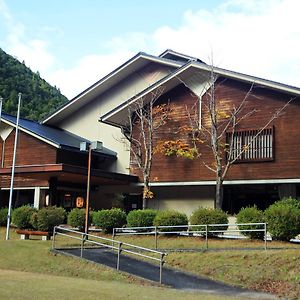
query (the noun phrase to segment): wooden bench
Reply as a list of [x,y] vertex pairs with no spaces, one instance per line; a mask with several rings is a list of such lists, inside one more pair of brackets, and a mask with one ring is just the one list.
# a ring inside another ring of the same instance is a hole
[[50,240],[52,234],[48,232],[44,231],[40,231],[26,230],[22,230],[18,229],[20,230],[16,230],[16,233],[22,235],[19,237],[23,240],[25,240],[29,239],[30,235],[38,236],[42,236],[42,240]]

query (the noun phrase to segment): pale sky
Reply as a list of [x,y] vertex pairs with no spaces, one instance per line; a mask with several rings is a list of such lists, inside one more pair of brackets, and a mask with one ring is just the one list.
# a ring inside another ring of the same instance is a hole
[[299,24],[300,0],[177,0],[53,0],[49,1],[35,0],[0,0],[0,48],[22,61],[34,71],[38,71],[45,80],[58,87],[70,99],[88,87],[140,51],[159,56],[166,48],[197,57],[208,63],[212,60],[216,66],[300,87],[300,28]]

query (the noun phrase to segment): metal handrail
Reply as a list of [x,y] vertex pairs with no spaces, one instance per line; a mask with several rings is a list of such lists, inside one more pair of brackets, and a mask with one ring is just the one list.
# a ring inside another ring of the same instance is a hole
[[[115,240],[86,233],[59,226],[55,226],[53,232],[52,249],[59,249],[55,247],[56,241],[56,235],[59,235],[74,239],[81,241],[81,246],[80,248],[81,252],[80,257],[83,258],[84,244],[86,242],[113,250],[117,250],[118,253],[117,258],[117,262],[116,269],[119,270],[120,266],[120,260],[121,252],[124,252],[132,254],[152,260],[160,262],[160,275],[159,282],[162,283],[162,268],[165,262],[164,258],[167,254],[163,252],[131,244]],[[124,246],[135,249],[152,253],[159,255],[159,258],[140,253],[136,251],[124,248]],[[102,243],[98,241],[91,240],[90,238],[92,238],[111,243],[111,245]],[[59,231],[63,231],[79,235],[82,237],[79,237],[61,232]],[[117,246],[113,245],[117,244]]]
[[[184,234],[182,233],[191,234],[196,233],[205,234],[205,239],[206,249],[208,249],[208,237],[209,233],[214,233],[237,232],[264,232],[264,249],[267,250],[267,223],[236,223],[232,224],[211,224],[189,225],[183,225],[165,226],[133,227],[113,228],[113,234],[112,238],[118,235],[150,235],[155,234],[155,249],[157,249],[157,236],[160,234]],[[227,229],[233,226],[235,227],[240,226],[264,226],[260,229]],[[174,231],[161,231],[158,229],[168,229],[171,228],[187,228],[186,230]],[[209,227],[222,227],[225,226],[228,228],[225,230],[210,230]],[[136,232],[136,230],[150,230],[153,229],[152,231],[142,232]],[[189,228],[198,228],[204,228],[201,230],[192,230]]]

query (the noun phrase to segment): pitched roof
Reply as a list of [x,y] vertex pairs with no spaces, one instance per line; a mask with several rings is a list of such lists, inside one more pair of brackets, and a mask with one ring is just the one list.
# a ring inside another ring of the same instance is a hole
[[[178,68],[168,75],[153,84],[133,97],[120,104],[116,107],[104,115],[100,116],[100,121],[111,125],[120,127],[124,126],[124,111],[127,111],[127,107],[131,105],[139,99],[143,97],[147,97],[149,95],[159,87],[164,85],[164,93],[168,91],[188,78],[194,77],[199,80],[205,78],[205,74],[209,74],[212,70],[212,67],[199,61],[191,60],[185,64]],[[300,88],[265,79],[236,72],[216,67],[213,67],[213,71],[215,74],[245,82],[252,83],[282,92],[297,96],[300,96]]]
[[[67,131],[38,123],[30,120],[20,118],[19,123],[19,128],[23,131],[55,147],[60,148],[75,150],[79,150],[81,142],[91,142],[86,139],[77,135],[71,133]],[[6,123],[12,126],[16,127],[16,117],[8,114],[2,113],[2,117],[1,120]],[[101,154],[111,156],[116,156],[117,153],[107,148],[103,147],[103,150],[97,151]]]
[[176,68],[182,66],[184,62],[170,59],[162,57],[153,56],[143,52],[140,52],[134,56],[123,64],[108,74],[92,85],[75,97],[68,102],[64,104],[55,111],[50,115],[45,118],[41,123],[46,124],[53,124],[58,117],[67,111],[71,112],[76,109],[77,109],[86,104],[97,96],[110,88],[124,79],[130,74],[136,72],[136,71],[150,62],[154,62]]
[[175,51],[171,49],[168,49],[166,50],[158,56],[162,58],[165,58],[177,61],[187,63],[185,62],[192,61],[196,61],[204,63],[203,61],[198,58],[181,53]]

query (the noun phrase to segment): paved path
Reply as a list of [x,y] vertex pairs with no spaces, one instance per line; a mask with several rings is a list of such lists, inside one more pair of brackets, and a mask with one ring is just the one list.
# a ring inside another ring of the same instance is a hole
[[[239,296],[257,299],[278,299],[273,295],[263,293],[253,292],[248,290],[230,286],[225,284],[202,277],[194,275],[167,267],[163,267],[162,278],[162,283],[173,288],[178,289],[200,291],[204,293],[213,293],[231,296]],[[139,277],[153,281],[159,281],[159,264],[154,264],[136,259],[128,256],[121,255],[120,260],[120,271],[123,271]],[[85,249],[83,253],[83,258],[93,262],[101,264],[112,268],[116,268],[117,258],[117,254],[107,249]],[[80,257],[80,249],[66,249],[60,250],[58,252],[69,255]]]

